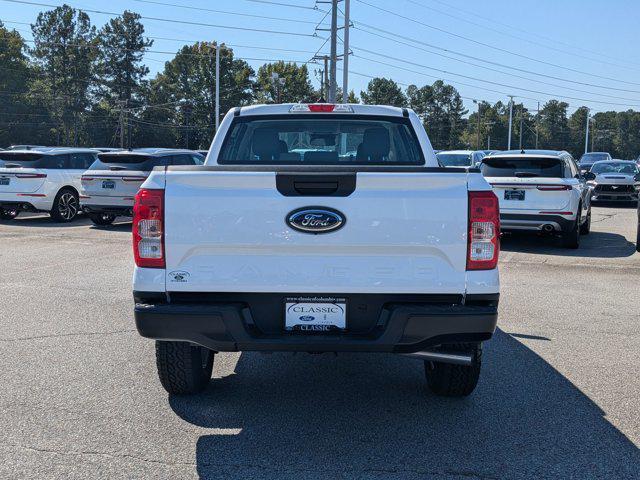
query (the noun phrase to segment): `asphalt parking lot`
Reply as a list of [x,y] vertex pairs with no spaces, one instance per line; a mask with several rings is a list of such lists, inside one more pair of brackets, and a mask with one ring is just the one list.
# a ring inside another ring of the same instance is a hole
[[399,479],[640,478],[640,253],[635,252],[636,209],[593,207],[593,231],[576,251],[565,250],[549,239],[518,237],[504,239],[501,261],[502,292],[498,333],[486,346],[480,385],[471,397],[461,400],[442,399],[427,393],[421,364],[410,358],[387,355],[218,354],[211,384],[202,396],[169,399],[156,377],[153,342],[138,337],[132,321],[130,223],[95,229],[86,219],[67,226],[53,223],[45,216],[27,216],[0,224],[0,432],[0,478],[320,478]]

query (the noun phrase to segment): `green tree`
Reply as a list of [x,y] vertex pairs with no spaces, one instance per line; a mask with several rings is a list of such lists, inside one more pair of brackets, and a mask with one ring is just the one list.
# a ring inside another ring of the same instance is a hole
[[438,80],[432,86],[427,85],[419,88],[414,85],[409,86],[407,90],[408,103],[422,119],[425,127],[435,148],[440,149],[452,149],[464,146],[463,136],[467,123],[464,117],[468,112],[465,108],[461,97],[454,87]]
[[[208,147],[214,132],[215,120],[215,93],[216,89],[215,66],[215,43],[207,42],[200,42],[190,46],[184,46],[173,59],[165,64],[164,71],[156,76],[152,81],[146,97],[146,107],[131,120],[136,125],[136,144],[153,145],[186,145],[188,134],[190,147]],[[233,107],[251,104],[253,97],[253,81],[254,71],[244,60],[234,59],[233,49],[220,45],[220,111],[222,116]]]
[[361,99],[364,104],[375,105],[387,105],[399,107],[405,107],[407,104],[407,98],[397,83],[391,79],[381,78],[373,78],[368,84],[366,91],[361,91]]
[[549,100],[541,109],[539,113],[540,143],[547,148],[557,150],[563,150],[570,147],[570,133],[568,124],[567,113],[568,103],[556,100]]
[[152,45],[153,41],[144,37],[144,27],[140,21],[140,15],[126,10],[121,16],[112,19],[99,31],[99,50],[96,71],[101,79],[100,89],[109,101],[110,105],[114,106],[116,101],[124,101],[131,106],[136,106],[146,76],[149,72],[148,67],[142,63],[145,50]]
[[579,158],[584,151],[584,145],[586,130],[586,123],[587,115],[589,115],[589,109],[583,106],[579,108],[569,117],[568,122],[570,141],[567,149],[575,158]]
[[86,13],[71,8],[67,4],[46,12],[40,12],[35,23],[31,25],[35,45],[31,53],[41,75],[32,85],[34,93],[42,96],[44,102],[52,115],[60,124],[61,141],[68,144],[73,143],[77,145],[81,131],[82,115],[90,104],[90,90],[92,83],[92,68],[96,53],[95,29]]
[[255,88],[255,96],[257,103],[285,103],[312,102],[317,100],[320,94],[314,90],[309,77],[309,73],[306,65],[299,66],[290,62],[279,61],[274,63],[268,63],[261,66],[258,70]]
[[26,94],[29,88],[30,70],[28,60],[25,54],[26,50],[26,45],[20,34],[14,30],[8,30],[0,21],[0,84],[0,108],[0,146],[7,146],[12,143],[22,143],[27,141],[29,137],[33,138],[33,133],[37,128],[46,130],[48,118],[46,111],[34,108],[27,104],[28,98]]

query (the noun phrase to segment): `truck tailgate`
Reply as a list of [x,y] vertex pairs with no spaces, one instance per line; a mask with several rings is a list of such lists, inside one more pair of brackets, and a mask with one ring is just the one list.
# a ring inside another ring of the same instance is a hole
[[[170,171],[166,173],[165,230],[166,270],[166,289],[170,292],[248,292],[327,293],[464,293],[467,244],[467,175],[463,173],[423,173],[357,172],[356,189],[349,196],[286,196],[277,190],[275,171]],[[295,209],[320,206],[337,210],[345,216],[345,225],[338,230],[321,234],[312,234],[296,231],[285,220]]]

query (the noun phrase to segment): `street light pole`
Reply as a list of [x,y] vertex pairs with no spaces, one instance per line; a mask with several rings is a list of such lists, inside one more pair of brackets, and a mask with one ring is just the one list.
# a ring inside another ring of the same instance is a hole
[[472,103],[477,104],[478,108],[477,117],[477,126],[476,145],[476,150],[480,150],[480,104],[478,101],[474,99]]
[[345,0],[344,5],[344,28],[343,41],[344,45],[343,58],[343,94],[342,103],[344,104],[348,103],[348,94],[349,54],[349,50],[350,16],[350,0]]
[[335,103],[336,99],[337,81],[337,31],[338,29],[337,24],[338,4],[338,0],[332,0],[331,15],[331,27],[330,50],[330,73],[329,94],[328,103]]
[[509,115],[508,136],[508,143],[507,150],[511,150],[512,125],[513,113],[513,100],[514,96],[509,96],[510,98]]
[[590,112],[588,108],[587,107],[586,114],[586,124],[585,143],[585,147],[584,154],[588,153],[589,132],[590,116]]

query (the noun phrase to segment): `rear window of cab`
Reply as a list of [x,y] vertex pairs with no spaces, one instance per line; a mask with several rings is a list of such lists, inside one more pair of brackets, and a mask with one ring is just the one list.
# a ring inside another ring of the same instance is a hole
[[217,163],[223,165],[305,165],[424,165],[425,161],[416,135],[408,119],[389,117],[330,115],[300,115],[296,114],[238,118],[232,124],[223,144]]

